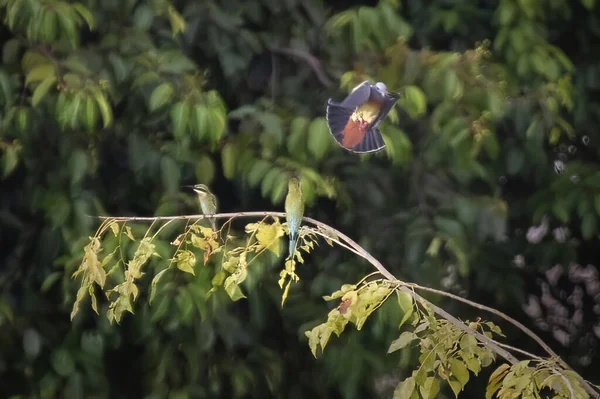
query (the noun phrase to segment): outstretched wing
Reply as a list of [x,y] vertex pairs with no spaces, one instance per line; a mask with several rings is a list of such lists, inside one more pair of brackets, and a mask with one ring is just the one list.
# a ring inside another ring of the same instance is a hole
[[368,101],[371,93],[371,84],[367,81],[363,81],[360,85],[356,86],[353,90],[340,104],[344,107],[349,108],[353,110],[360,106]]
[[344,107],[340,104],[335,103],[330,99],[327,106],[326,111],[326,117],[328,125],[330,132],[338,143],[342,146],[346,148],[342,143],[344,140],[344,136],[346,127],[354,110]]
[[365,136],[362,141],[351,150],[352,152],[359,153],[367,153],[376,152],[381,150],[385,147],[385,143],[381,134],[378,128],[372,126],[367,129]]

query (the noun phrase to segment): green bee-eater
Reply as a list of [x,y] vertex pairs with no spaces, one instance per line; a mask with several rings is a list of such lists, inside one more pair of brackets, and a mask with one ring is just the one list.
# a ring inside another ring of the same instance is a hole
[[[202,213],[206,215],[214,215],[217,211],[218,202],[216,196],[212,194],[207,186],[203,184],[199,184],[192,186],[185,186],[190,187],[196,192]],[[216,218],[208,218],[209,221],[214,231],[216,231]]]
[[289,253],[292,260],[298,238],[298,233],[302,220],[304,212],[304,204],[301,187],[301,183],[299,178],[293,175],[288,182],[288,193],[285,202],[285,208],[290,240],[289,245]]

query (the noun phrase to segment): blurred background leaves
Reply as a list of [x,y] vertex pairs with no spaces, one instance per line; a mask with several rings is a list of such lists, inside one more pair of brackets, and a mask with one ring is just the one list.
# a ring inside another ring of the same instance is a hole
[[[71,277],[98,222],[87,215],[171,215],[198,212],[192,196],[179,190],[182,184],[209,183],[224,211],[281,210],[290,169],[303,172],[307,215],[329,223],[358,241],[400,278],[454,292],[500,309],[533,326],[569,363],[593,381],[600,333],[600,282],[596,263],[600,211],[599,122],[600,63],[597,53],[600,19],[595,1],[537,0],[499,2],[390,0],[340,4],[321,0],[184,1],[146,0],[105,1],[4,0],[0,2],[2,59],[0,70],[0,188],[0,397],[170,397],[390,397],[395,385],[411,370],[418,354],[407,349],[385,356],[400,321],[392,306],[382,306],[360,332],[350,331],[331,341],[322,359],[312,358],[303,332],[322,322],[329,309],[321,298],[370,272],[367,265],[344,251],[321,247],[297,271],[303,279],[292,287],[283,310],[276,278],[283,261],[272,255],[254,263],[243,286],[247,299],[232,303],[223,291],[208,298],[215,265],[196,268],[195,275],[165,274],[151,306],[147,304],[152,276],[164,269],[170,243],[156,240],[156,253],[142,278],[147,288],[119,327],[86,307],[71,324],[69,314],[77,288]],[[380,80],[403,96],[382,127],[387,149],[375,155],[355,156],[340,149],[328,135],[324,115],[327,98],[340,98],[364,79]],[[536,347],[507,327],[510,342],[538,354]],[[465,320],[479,313],[448,302],[445,307]],[[485,375],[466,387],[465,395],[482,395]],[[147,226],[130,225],[134,237],[141,237]]]

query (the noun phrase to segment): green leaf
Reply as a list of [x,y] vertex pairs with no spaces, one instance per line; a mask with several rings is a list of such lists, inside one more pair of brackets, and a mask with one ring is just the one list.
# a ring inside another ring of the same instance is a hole
[[172,125],[173,133],[176,138],[184,138],[185,129],[187,128],[190,111],[190,107],[186,103],[182,101],[175,104],[171,109],[170,114]]
[[403,332],[398,339],[394,340],[391,344],[389,348],[387,354],[392,353],[407,346],[409,343],[418,338],[416,334],[412,332]]
[[329,135],[327,123],[325,119],[321,117],[313,120],[310,125],[308,129],[308,149],[317,160],[321,160],[326,153],[331,143],[330,135]]
[[594,9],[596,0],[581,0],[581,2],[586,9],[590,10]]
[[299,153],[303,153],[304,145],[305,140],[306,142],[306,134],[307,128],[310,122],[308,118],[301,116],[293,119],[290,125],[290,134],[288,137],[287,147],[288,151],[292,156]]
[[102,116],[104,128],[107,128],[110,124],[112,120],[112,110],[104,94],[98,89],[92,90],[94,97],[99,108]]
[[177,268],[182,271],[190,274],[195,275],[195,271],[196,257],[191,251],[183,250],[178,252],[174,260],[177,264]]
[[427,377],[424,382],[420,385],[419,390],[423,399],[432,399],[436,398],[439,392],[440,388],[440,383],[438,379],[434,377]]
[[220,140],[223,135],[225,131],[226,123],[226,118],[224,113],[220,110],[212,108],[208,115],[209,115],[210,124],[211,128],[210,133],[211,143],[216,144]]
[[154,17],[154,13],[152,9],[149,5],[145,4],[140,4],[135,10],[133,17],[133,21],[135,28],[141,31],[146,31],[151,28]]
[[594,236],[596,232],[597,228],[597,220],[595,215],[589,212],[583,219],[581,224],[581,228],[582,236],[585,240],[591,240]]
[[34,67],[28,72],[26,76],[25,85],[28,85],[29,83],[46,80],[48,78],[54,76],[55,78],[55,70],[53,64],[42,64]]
[[404,314],[399,326],[400,327],[411,317],[414,311],[413,302],[413,298],[411,294],[407,292],[401,291],[397,291],[397,295],[398,303],[400,307]]
[[259,159],[253,164],[248,175],[248,182],[252,188],[257,186],[270,168],[271,164],[263,159]]
[[499,150],[499,144],[495,134],[487,129],[482,132],[482,142],[485,149],[489,156],[492,160],[496,160],[498,156]]
[[168,10],[168,16],[171,26],[173,37],[180,33],[184,32],[186,28],[186,24],[184,19],[179,12],[177,12],[173,6],[170,6]]
[[69,162],[69,167],[71,174],[71,184],[74,185],[78,184],[86,173],[88,169],[88,155],[83,150],[78,149],[72,152]]
[[152,302],[156,294],[157,286],[164,273],[171,269],[170,268],[166,268],[157,274],[155,276],[152,280],[151,285],[151,290],[150,294],[149,303],[153,303]]
[[400,103],[412,119],[415,119],[421,116],[425,113],[427,105],[427,101],[426,97],[424,93],[419,87],[415,86],[406,86],[404,89],[404,96],[400,99]]
[[204,104],[198,104],[193,106],[193,117],[192,119],[193,129],[196,134],[195,135],[196,139],[200,142],[204,136],[208,133],[208,118],[209,110]]
[[11,174],[17,166],[18,162],[18,148],[14,145],[10,145],[5,148],[3,156],[3,177],[5,178]]
[[176,161],[172,157],[168,156],[163,156],[161,159],[161,174],[163,186],[168,194],[174,195],[178,192],[179,188],[180,174],[180,169]]
[[235,174],[237,159],[237,148],[234,143],[230,142],[223,147],[221,154],[222,166],[224,175],[228,180],[232,180]]
[[462,389],[460,382],[455,379],[451,378],[450,377],[447,381],[456,397],[457,399],[459,394]]
[[83,4],[79,3],[75,3],[71,5],[80,15],[86,22],[87,23],[90,30],[94,29],[95,22],[94,24],[94,18],[92,14]]
[[61,272],[53,272],[48,275],[44,280],[40,288],[40,291],[44,293],[48,292],[56,282],[62,278],[64,274]]
[[453,376],[460,382],[461,388],[465,386],[469,379],[469,373],[467,368],[463,362],[464,361],[454,358],[449,361],[451,371]]
[[87,128],[89,132],[92,132],[96,127],[99,116],[99,111],[94,98],[90,96],[87,96],[85,101],[84,112],[82,113],[83,117],[83,121],[82,121]]
[[227,293],[232,301],[237,301],[246,297],[242,292],[238,284],[224,284],[224,288]]
[[208,184],[212,183],[214,179],[215,175],[215,166],[211,158],[206,155],[201,155],[196,164],[196,177],[198,182],[202,182]]
[[172,84],[168,82],[165,82],[156,87],[153,91],[150,98],[149,104],[149,108],[150,112],[154,112],[157,109],[165,105],[170,102],[172,97],[174,93],[174,88]]
[[67,377],[72,374],[75,369],[75,363],[72,356],[67,350],[63,349],[57,349],[52,353],[51,358],[51,363],[53,368],[58,375],[62,377]]
[[411,376],[398,384],[394,390],[393,399],[405,399],[410,398],[413,393],[415,389],[415,378]]

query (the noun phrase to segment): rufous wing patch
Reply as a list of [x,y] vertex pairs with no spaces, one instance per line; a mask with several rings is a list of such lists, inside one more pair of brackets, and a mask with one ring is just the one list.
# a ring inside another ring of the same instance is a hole
[[343,138],[341,142],[342,146],[349,149],[360,143],[363,139],[368,128],[368,123],[363,121],[357,120],[351,117],[342,131]]

